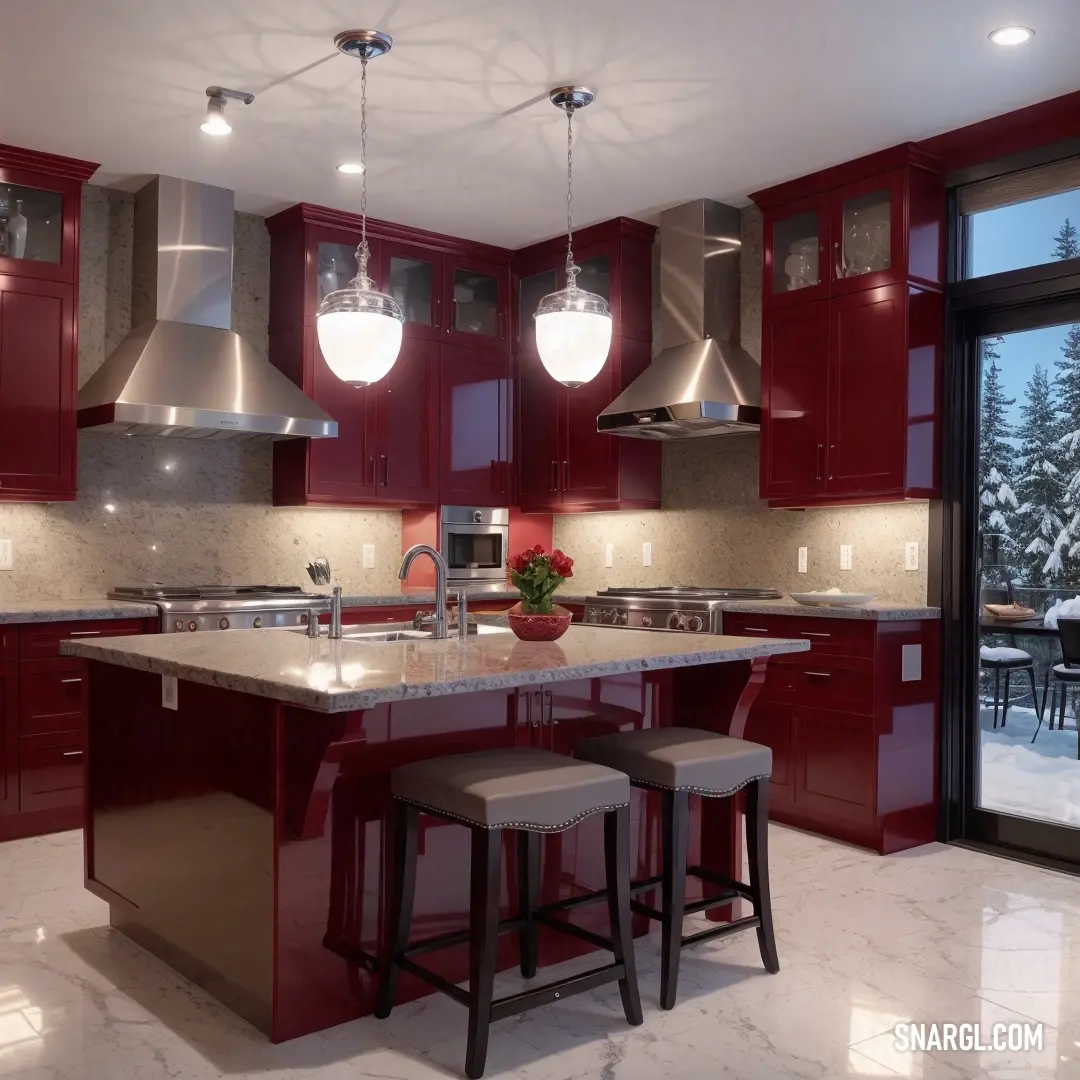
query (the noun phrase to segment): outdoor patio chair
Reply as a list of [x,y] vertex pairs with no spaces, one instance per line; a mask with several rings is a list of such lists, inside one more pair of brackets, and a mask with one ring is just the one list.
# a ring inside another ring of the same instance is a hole
[[[1058,617],[1058,633],[1063,662],[1048,667],[1044,680],[1044,691],[1043,700],[1045,709],[1048,689],[1050,693],[1049,729],[1053,730],[1054,715],[1057,710],[1057,696],[1060,685],[1061,697],[1058,730],[1064,730],[1065,708],[1069,690],[1080,686],[1080,617]],[[1040,711],[1039,724],[1031,742],[1034,742],[1041,728],[1042,716]],[[1054,680],[1051,688],[1050,679],[1052,674]],[[1080,745],[1078,745],[1078,758],[1080,758]]]

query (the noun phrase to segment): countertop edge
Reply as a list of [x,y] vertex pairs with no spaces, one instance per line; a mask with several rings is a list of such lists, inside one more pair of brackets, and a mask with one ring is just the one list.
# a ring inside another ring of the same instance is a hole
[[61,622],[116,620],[131,618],[157,618],[160,612],[156,605],[125,601],[116,601],[105,599],[78,599],[55,601],[27,601],[25,607],[5,607],[0,602],[0,625],[8,625]]
[[810,651],[810,642],[800,639],[762,639],[727,636],[727,640],[741,643],[712,650],[633,659],[610,660],[533,669],[526,671],[471,675],[443,681],[406,686],[398,685],[332,693],[281,683],[266,675],[251,676],[216,671],[164,658],[141,655],[109,647],[108,639],[97,641],[62,641],[61,654],[95,660],[147,673],[173,676],[183,680],[248,694],[320,712],[331,713],[358,711],[388,702],[438,697],[550,682],[560,682],[650,670],[666,670]]
[[858,607],[824,606],[813,606],[801,604],[791,600],[782,599],[773,601],[732,601],[722,603],[722,611],[731,613],[796,615],[805,617],[876,621],[903,621],[936,620],[941,619],[941,609],[937,607],[896,605],[883,604],[879,606],[872,604]]

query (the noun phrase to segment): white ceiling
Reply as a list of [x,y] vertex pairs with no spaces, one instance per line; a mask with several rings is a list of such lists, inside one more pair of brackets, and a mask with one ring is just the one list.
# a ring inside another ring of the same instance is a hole
[[[575,214],[580,225],[621,214],[648,218],[664,206],[703,196],[740,202],[749,191],[903,141],[916,139],[1080,88],[1080,0],[490,0],[12,0],[0,21],[0,141],[102,162],[97,181],[135,187],[140,177],[161,172],[235,188],[240,208],[266,214],[300,199],[357,211],[360,183],[335,172],[338,161],[358,158],[359,63],[333,51],[336,31],[368,25],[394,34],[394,50],[369,68],[370,211],[374,216],[513,247],[558,233],[563,212],[564,122],[545,96],[551,86],[572,81],[593,87],[598,100],[577,119]],[[256,92],[254,105],[230,104],[233,136],[215,140],[199,131],[208,83]],[[1029,44],[1007,51],[987,42],[991,28],[1016,21],[1036,28]]]

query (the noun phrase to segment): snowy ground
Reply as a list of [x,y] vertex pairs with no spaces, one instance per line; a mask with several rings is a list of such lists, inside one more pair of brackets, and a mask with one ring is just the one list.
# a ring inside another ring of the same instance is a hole
[[1065,730],[1048,731],[1048,715],[1033,745],[1031,741],[1039,721],[1033,709],[1010,706],[1006,727],[993,730],[993,707],[983,707],[981,714],[981,805],[986,809],[1080,827],[1080,761],[1077,756],[1077,722],[1072,716],[1066,715]]

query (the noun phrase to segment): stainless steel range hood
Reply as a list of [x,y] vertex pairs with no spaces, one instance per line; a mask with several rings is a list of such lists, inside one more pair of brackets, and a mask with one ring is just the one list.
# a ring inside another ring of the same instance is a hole
[[754,432],[760,425],[761,364],[739,346],[741,215],[738,209],[705,199],[670,209],[661,215],[660,230],[662,352],[597,418],[597,431],[642,438],[670,439]]
[[78,426],[120,434],[245,439],[305,436],[321,438],[337,436],[337,422],[231,329],[234,199],[229,190],[162,176],[151,181],[136,195],[132,303],[133,329],[78,393]]

